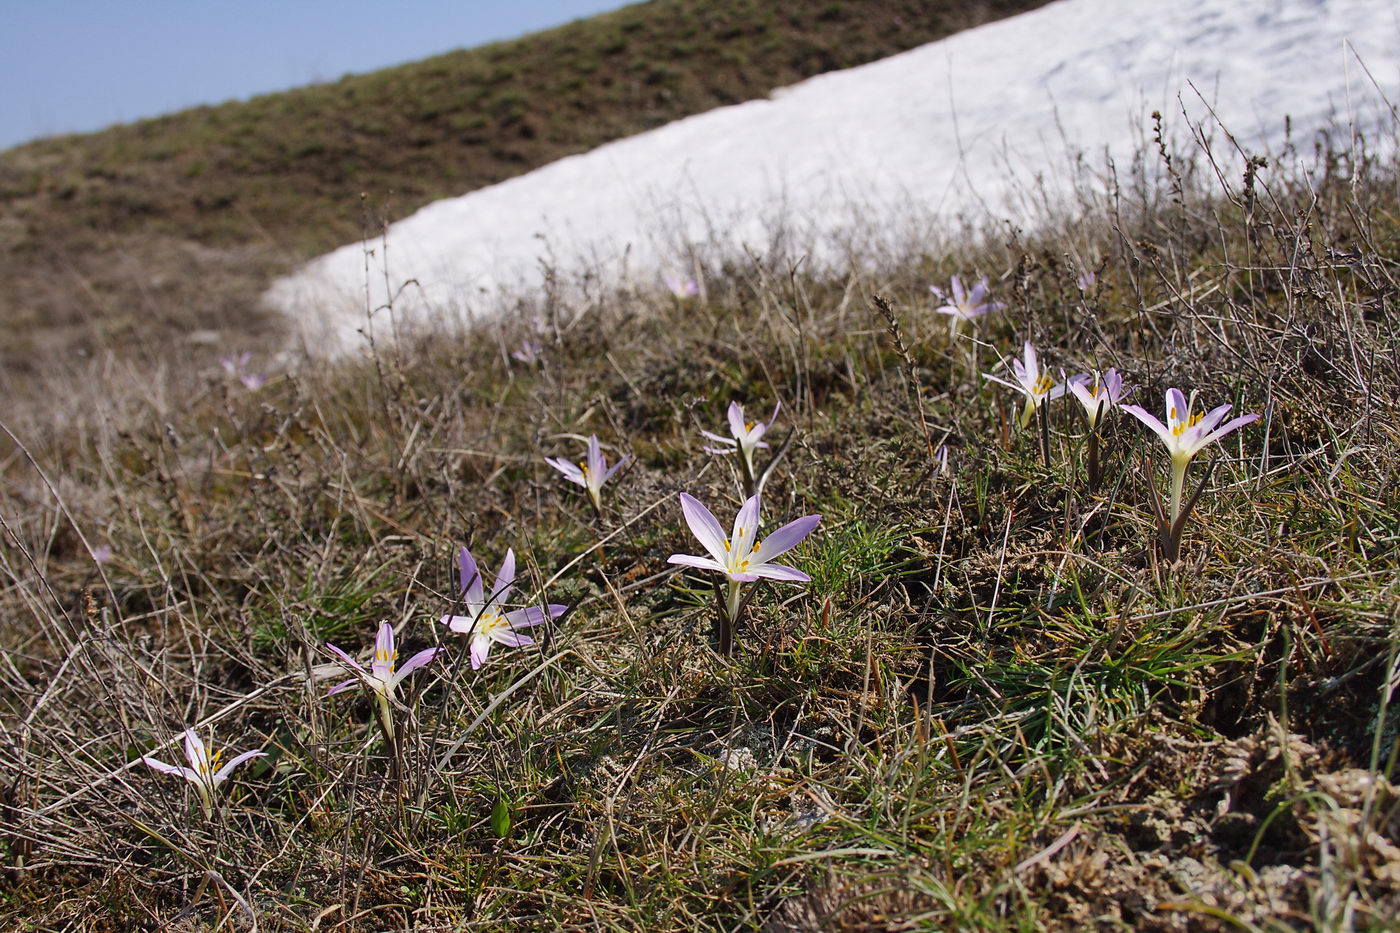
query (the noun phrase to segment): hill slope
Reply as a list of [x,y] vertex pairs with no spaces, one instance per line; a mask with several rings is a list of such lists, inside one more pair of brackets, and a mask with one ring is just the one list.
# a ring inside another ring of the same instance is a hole
[[[360,241],[351,242],[273,285],[268,302],[287,313],[319,351],[362,349],[367,283],[373,308],[394,301],[394,327],[483,315],[512,305],[500,293],[529,295],[546,284],[623,285],[661,286],[657,272],[719,263],[757,245],[784,243],[822,268],[843,268],[855,243],[881,256],[936,242],[963,217],[1002,220],[1030,229],[1095,197],[1105,164],[1130,165],[1149,126],[1170,146],[1197,134],[1236,144],[1214,148],[1220,172],[1238,177],[1250,152],[1279,164],[1310,161],[1313,136],[1343,120],[1360,137],[1394,124],[1384,100],[1396,98],[1400,85],[1380,64],[1400,59],[1400,33],[1373,28],[1390,7],[1384,0],[1279,0],[1264,7],[1207,0],[1070,0],[962,33],[880,61],[803,81],[773,96],[707,112],[552,163],[526,176],[432,204],[387,230],[387,248],[368,258]],[[1358,62],[1375,66],[1376,89],[1355,87]]]
[[977,23],[1042,5],[1043,0],[991,0],[981,3],[794,0],[779,8],[749,0],[655,0],[537,34],[321,85],[112,128],[102,133],[38,141],[0,154],[0,273],[11,286],[0,299],[0,319],[12,333],[0,364],[13,371],[32,371],[53,351],[85,351],[105,344],[162,355],[170,332],[229,329],[244,334],[276,325],[254,311],[255,296],[271,275],[300,258],[352,239],[365,229],[366,218],[393,220],[432,200],[498,182],[566,155],[706,109],[751,98],[811,75],[888,56]]

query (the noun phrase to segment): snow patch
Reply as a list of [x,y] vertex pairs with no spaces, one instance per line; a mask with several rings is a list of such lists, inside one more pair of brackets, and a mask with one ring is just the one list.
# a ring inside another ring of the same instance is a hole
[[[842,241],[879,228],[892,236],[915,215],[952,219],[976,212],[1033,223],[1038,209],[1026,196],[1038,184],[1067,189],[1075,152],[1126,162],[1147,140],[1150,111],[1214,127],[1211,110],[1240,143],[1253,151],[1282,149],[1287,116],[1300,150],[1311,153],[1310,134],[1330,123],[1395,130],[1386,102],[1400,99],[1400,13],[1390,0],[1063,0],[865,66],[812,78],[762,99],[697,115],[542,167],[526,175],[456,198],[436,202],[388,228],[387,243],[348,244],[275,283],[264,298],[301,325],[307,345],[335,355],[362,345],[367,307],[380,307],[392,296],[398,322],[463,322],[501,305],[500,294],[540,286],[548,268],[569,275],[586,270],[608,285],[640,281],[659,288],[662,273],[676,270],[692,244],[762,251],[786,226],[839,257]],[[372,328],[381,336],[387,329],[379,312]]]

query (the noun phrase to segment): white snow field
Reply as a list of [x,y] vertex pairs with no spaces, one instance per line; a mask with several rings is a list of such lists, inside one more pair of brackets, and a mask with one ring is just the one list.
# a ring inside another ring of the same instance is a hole
[[[1214,138],[1220,159],[1233,158],[1215,119],[1252,152],[1281,150],[1288,117],[1300,157],[1312,154],[1312,132],[1327,125],[1379,130],[1393,146],[1396,123],[1390,105],[1400,101],[1400,5],[1393,0],[1061,0],[1038,10],[984,26],[862,67],[818,76],[759,100],[708,112],[544,166],[523,176],[460,197],[436,202],[388,228],[387,243],[348,244],[273,284],[265,299],[300,325],[306,347],[333,355],[363,346],[367,311],[395,293],[394,320],[426,325],[475,321],[506,305],[502,295],[541,284],[546,264],[566,280],[589,270],[599,282],[660,288],[660,275],[689,269],[689,249],[766,249],[779,225],[796,225],[818,256],[859,232],[908,230],[911,217],[952,220],[971,213],[1033,223],[1038,208],[1026,199],[1036,182],[1069,189],[1075,150],[1099,166],[1107,154],[1122,165],[1151,138],[1150,112],[1160,109],[1179,139],[1198,125]],[[377,312],[372,330],[382,337],[389,323]]]

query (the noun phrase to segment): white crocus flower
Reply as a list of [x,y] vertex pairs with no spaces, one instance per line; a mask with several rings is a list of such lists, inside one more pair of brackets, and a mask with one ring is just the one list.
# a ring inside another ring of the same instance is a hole
[[983,373],[985,378],[1018,391],[1027,397],[1019,425],[1023,430],[1029,423],[1037,408],[1050,399],[1058,398],[1066,392],[1065,384],[1056,385],[1049,373],[1041,370],[1036,352],[1032,344],[1027,340],[1024,345],[1024,360],[1012,358],[1011,365],[1016,381],[1012,382],[989,373]]
[[482,576],[472,555],[466,547],[462,547],[459,556],[460,583],[464,609],[464,615],[444,615],[440,621],[452,631],[470,636],[470,662],[473,669],[479,669],[485,662],[494,643],[509,647],[522,647],[535,644],[534,639],[521,631],[561,616],[569,609],[566,605],[552,604],[507,610],[506,605],[516,578],[516,564],[513,550],[508,550],[489,596],[485,592]]
[[624,465],[633,458],[630,454],[623,457],[615,464],[610,467],[601,451],[596,435],[591,435],[588,440],[587,448],[584,461],[576,465],[565,458],[545,458],[546,462],[563,474],[567,480],[585,488],[596,511],[601,515],[601,490],[603,485]]
[[1096,371],[1092,374],[1082,373],[1070,378],[1066,384],[1068,390],[1083,406],[1091,430],[1096,429],[1100,418],[1118,404],[1125,393],[1122,376],[1115,368],[1110,368],[1101,375]]
[[391,742],[394,737],[392,710],[396,688],[407,676],[428,663],[436,656],[439,648],[428,648],[417,653],[395,671],[397,655],[393,626],[387,621],[383,621],[376,636],[374,656],[368,669],[337,646],[327,643],[327,648],[339,657],[354,677],[331,688],[327,695],[332,695],[362,683],[375,697],[381,724]]
[[1185,475],[1188,464],[1202,449],[1233,431],[1258,419],[1260,414],[1250,414],[1238,417],[1222,425],[1222,421],[1232,408],[1231,404],[1224,404],[1204,413],[1192,414],[1192,402],[1178,388],[1170,388],[1166,394],[1166,424],[1160,421],[1139,406],[1133,405],[1123,406],[1123,410],[1136,417],[1155,432],[1167,447],[1170,456],[1171,474],[1170,522],[1175,524],[1180,514]]
[[683,514],[690,529],[708,553],[708,557],[674,554],[668,558],[668,563],[718,571],[726,576],[728,583],[726,606],[730,626],[736,621],[740,605],[740,584],[764,578],[793,582],[807,582],[811,579],[804,573],[786,565],[772,563],[773,559],[790,550],[815,529],[820,520],[820,515],[808,515],[784,525],[760,542],[760,501],[757,495],[748,498],[737,514],[731,535],[727,539],[714,515],[698,499],[681,492],[680,497]]
[[184,730],[184,746],[188,767],[171,765],[148,756],[142,756],[141,761],[157,771],[181,777],[190,782],[198,793],[206,819],[213,817],[213,800],[217,787],[227,779],[234,768],[250,759],[267,755],[263,750],[248,751],[237,755],[221,766],[222,750],[211,752],[192,727]]

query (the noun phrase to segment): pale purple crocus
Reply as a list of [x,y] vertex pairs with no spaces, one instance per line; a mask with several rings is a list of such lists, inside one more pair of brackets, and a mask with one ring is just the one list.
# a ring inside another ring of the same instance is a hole
[[725,624],[720,627],[721,650],[728,655],[732,649],[733,629],[740,611],[741,584],[765,578],[788,582],[809,582],[809,575],[789,566],[773,563],[773,559],[792,549],[815,529],[822,517],[817,514],[805,516],[788,523],[760,541],[760,500],[757,494],[748,498],[737,514],[731,534],[727,538],[715,516],[697,499],[685,493],[679,496],[684,517],[690,529],[709,556],[672,554],[666,562],[723,573],[727,582],[725,601]]
[[1165,395],[1166,423],[1161,422],[1139,405],[1126,405],[1121,408],[1137,418],[1157,434],[1168,449],[1171,465],[1170,511],[1167,522],[1175,526],[1182,513],[1182,497],[1186,470],[1192,458],[1208,445],[1219,440],[1231,432],[1260,418],[1259,414],[1249,414],[1221,423],[1233,407],[1229,404],[1223,404],[1207,412],[1193,414],[1194,392],[1190,400],[1178,388],[1170,388]]
[[141,761],[148,766],[160,772],[181,777],[190,782],[199,794],[201,805],[206,819],[212,818],[214,795],[218,786],[223,783],[237,766],[251,759],[267,755],[263,750],[253,750],[241,753],[220,766],[223,750],[212,751],[207,747],[193,728],[184,730],[184,746],[188,767],[171,765],[148,756],[142,756]]
[[1097,274],[1092,270],[1086,270],[1078,275],[1076,279],[1076,284],[1080,291],[1086,293],[1092,290],[1097,283]]
[[779,413],[781,402],[776,404],[769,423],[745,420],[742,406],[736,401],[732,401],[728,408],[727,416],[731,437],[724,437],[702,429],[700,434],[722,446],[701,448],[708,453],[724,455],[739,453],[746,490],[752,495],[758,492],[758,474],[754,461],[754,454],[757,449],[768,449],[770,445],[762,439]]
[[976,283],[970,292],[964,289],[961,278],[956,274],[951,277],[950,291],[946,292],[936,286],[930,286],[930,291],[939,299],[944,302],[942,306],[935,308],[936,312],[950,315],[950,330],[955,334],[963,322],[971,321],[988,313],[1000,310],[1006,306],[1002,303],[988,300],[989,289],[988,278],[984,276]]
[[267,381],[267,377],[263,374],[249,371],[248,367],[252,358],[251,352],[244,352],[237,355],[224,357],[220,361],[221,366],[230,377],[235,379],[251,392],[263,387]]
[[505,608],[516,578],[516,564],[513,550],[508,550],[490,594],[486,594],[482,577],[474,558],[466,547],[462,547],[459,556],[460,584],[464,608],[463,616],[445,615],[439,620],[452,631],[470,636],[470,664],[475,671],[485,663],[494,643],[509,647],[523,647],[535,644],[533,637],[520,631],[560,617],[568,610],[567,606],[558,604],[509,610]]
[[1024,345],[1024,360],[1012,358],[1011,365],[1016,381],[1012,382],[989,373],[984,373],[984,378],[1013,389],[1023,394],[1026,400],[1020,420],[1020,427],[1024,429],[1030,421],[1038,407],[1050,399],[1058,398],[1067,391],[1064,384],[1056,385],[1049,373],[1041,370],[1036,352],[1032,344],[1027,340]]
[[251,353],[246,351],[236,355],[226,356],[220,359],[220,364],[227,374],[232,377],[237,377],[248,365],[251,361]]
[[113,556],[113,549],[108,544],[100,544],[91,548],[90,555],[94,562],[99,565],[103,565],[110,561]]
[[540,361],[543,347],[538,343],[528,338],[522,341],[518,349],[509,354],[513,359],[526,365],[534,365]]
[[601,513],[601,488],[619,469],[633,458],[630,454],[623,457],[610,467],[601,451],[596,435],[591,435],[588,440],[585,459],[577,465],[565,458],[545,458],[546,462],[564,475],[568,481],[584,487],[589,495],[596,512]]
[[1111,409],[1117,406],[1125,393],[1122,376],[1114,367],[1100,374],[1097,370],[1092,373],[1080,373],[1070,378],[1065,384],[1068,390],[1083,406],[1091,430],[1096,429],[1101,417]]
[[685,299],[699,294],[699,286],[696,280],[692,278],[682,278],[674,276],[663,276],[663,282],[671,293],[678,299]]
[[394,732],[392,711],[396,688],[406,677],[433,660],[440,649],[431,647],[415,654],[396,670],[397,653],[393,626],[386,620],[381,623],[376,638],[373,658],[368,669],[346,652],[329,642],[326,647],[338,657],[354,677],[332,687],[328,692],[328,696],[344,691],[361,683],[374,695],[381,724],[389,740],[393,742]]

